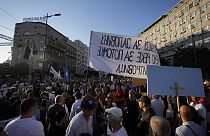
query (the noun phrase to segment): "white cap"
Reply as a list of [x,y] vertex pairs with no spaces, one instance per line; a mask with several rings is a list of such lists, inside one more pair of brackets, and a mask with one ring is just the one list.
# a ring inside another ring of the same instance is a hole
[[51,90],[52,88],[53,87],[49,86],[45,89],[47,90]]
[[116,118],[122,118],[122,110],[121,109],[116,107],[111,107],[113,108],[107,109],[106,108],[105,112],[109,113]]

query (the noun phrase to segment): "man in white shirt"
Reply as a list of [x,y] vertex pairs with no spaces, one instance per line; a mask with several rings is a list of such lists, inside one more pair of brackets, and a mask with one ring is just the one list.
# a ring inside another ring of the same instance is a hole
[[155,112],[157,116],[159,116],[163,117],[163,113],[165,106],[163,100],[158,97],[160,96],[154,95],[151,97],[153,98],[151,102],[151,106],[152,108]]
[[111,126],[111,135],[109,136],[128,136],[126,131],[122,124],[122,111],[121,109],[116,107],[111,107],[113,108],[107,109],[105,111],[108,115],[108,122]]
[[192,112],[188,106],[184,105],[180,107],[180,115],[183,123],[182,124],[182,125],[176,128],[175,136],[205,136],[204,133],[203,129],[201,128],[202,127],[192,121]]
[[35,113],[37,109],[37,107],[36,100],[32,98],[30,98],[23,100],[21,103],[21,113],[20,117],[14,120],[13,120],[7,124],[4,130],[8,133],[9,136],[44,136],[44,128],[41,122],[36,120],[32,119],[32,117]]
[[93,110],[96,108],[97,104],[91,100],[92,99],[85,97],[87,98],[83,98],[83,99],[80,106],[81,107],[81,111],[72,118],[66,130],[66,136],[79,136],[84,135],[89,136],[93,135],[93,119],[92,114],[93,116]]
[[82,94],[80,92],[76,92],[74,96],[75,96],[76,100],[73,104],[71,108],[71,111],[69,117],[70,120],[76,115],[78,107],[80,106],[82,99]]

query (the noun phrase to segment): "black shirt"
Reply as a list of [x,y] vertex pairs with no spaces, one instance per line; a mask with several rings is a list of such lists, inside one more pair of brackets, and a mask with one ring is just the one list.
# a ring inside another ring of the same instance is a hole
[[137,135],[148,136],[149,136],[151,131],[149,131],[150,127],[149,129],[150,120],[152,116],[156,115],[153,109],[151,108],[147,109],[146,111],[142,111],[141,116],[140,114],[141,119],[139,123],[138,122],[138,126],[137,130],[138,128],[137,132]]
[[48,122],[52,124],[55,124],[55,117],[57,112],[63,110],[65,111],[65,108],[62,106],[58,104],[54,104],[49,107],[47,116],[48,118]]

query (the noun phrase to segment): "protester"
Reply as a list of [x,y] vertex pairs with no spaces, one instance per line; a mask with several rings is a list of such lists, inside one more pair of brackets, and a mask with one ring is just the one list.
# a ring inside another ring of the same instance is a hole
[[71,108],[71,110],[69,118],[70,120],[77,114],[80,109],[80,105],[82,100],[82,94],[80,92],[76,92],[75,95],[74,94],[76,100],[73,104]]
[[9,101],[8,101],[6,96],[0,96],[0,121],[3,120],[4,120],[8,119],[12,117],[12,113],[11,115],[12,111],[11,113],[12,109],[12,106]]
[[126,99],[126,104],[124,110],[123,120],[123,124],[129,136],[134,136],[135,132],[135,127],[137,126],[138,114],[139,116],[138,107],[138,102],[136,102],[136,92],[134,90],[130,90],[128,94],[129,94],[129,96],[127,100]]
[[140,120],[137,127],[136,134],[138,135],[149,136],[151,135],[151,131],[149,127],[150,120],[152,116],[156,115],[154,111],[151,107],[151,100],[146,96],[141,96],[141,98],[137,100],[139,102],[139,106],[142,110],[142,113],[140,115]]
[[52,131],[49,136],[65,136],[66,129],[68,125],[68,117],[65,111],[61,110],[60,110],[56,112],[55,115],[55,125],[53,126],[51,131]]
[[80,105],[81,111],[72,118],[67,128],[66,132],[66,136],[76,136],[85,135],[89,135],[91,136],[93,133],[93,119],[92,114],[93,116],[93,110],[95,109],[97,105],[94,101],[87,97],[85,99],[84,97]]
[[171,127],[169,121],[162,117],[158,116],[153,116],[150,121],[151,131],[152,129],[152,135],[155,136],[170,136],[171,134]]
[[182,125],[176,128],[175,136],[205,136],[204,132],[200,125],[197,124],[192,121],[192,112],[188,106],[184,105],[180,107],[180,115],[183,123],[182,124]]
[[120,85],[117,85],[116,88],[115,95],[114,93],[115,99],[117,106],[118,107],[122,109],[124,108],[125,104],[125,100],[123,92],[120,87]]
[[30,136],[34,135],[40,136],[44,136],[44,128],[41,122],[37,121],[33,119],[32,118],[32,117],[35,113],[37,109],[37,107],[36,100],[32,98],[27,98],[29,99],[26,99],[21,102],[21,106],[20,109],[21,113],[20,117],[14,120],[13,120],[7,124],[4,130],[8,133],[9,136]]
[[2,126],[0,126],[0,136],[7,136],[7,134],[4,130],[4,127]]
[[165,106],[163,101],[159,96],[155,95],[152,96],[151,106],[155,112],[157,116],[159,116],[163,117],[163,114]]
[[62,110],[66,112],[64,107],[62,106],[64,103],[64,99],[62,95],[57,95],[55,98],[55,104],[51,105],[48,110],[47,119],[47,120],[49,123],[48,127],[49,135],[52,135],[54,126],[55,126],[56,122],[55,120],[56,112],[61,111],[62,111]]
[[106,112],[108,116],[107,119],[108,117],[108,122],[111,126],[111,132],[110,136],[128,136],[126,131],[122,124],[122,111],[121,109],[116,107],[111,107],[113,108],[107,109],[104,111]]

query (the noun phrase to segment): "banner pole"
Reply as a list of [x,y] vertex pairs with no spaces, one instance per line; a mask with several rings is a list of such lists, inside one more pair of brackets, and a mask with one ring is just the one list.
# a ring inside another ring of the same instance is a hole
[[90,50],[91,46],[92,34],[93,31],[91,29],[90,39],[89,43],[88,56],[88,64],[86,74],[86,82],[88,82],[88,75],[89,71],[90,59]]

